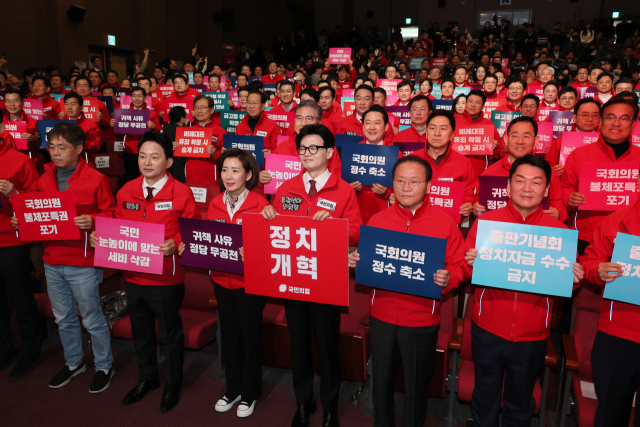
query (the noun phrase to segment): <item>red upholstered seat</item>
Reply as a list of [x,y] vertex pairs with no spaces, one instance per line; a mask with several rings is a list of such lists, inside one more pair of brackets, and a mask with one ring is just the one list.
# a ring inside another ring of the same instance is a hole
[[54,316],[52,310],[51,304],[47,293],[38,293],[34,295],[38,307],[39,315],[46,318],[54,319]]

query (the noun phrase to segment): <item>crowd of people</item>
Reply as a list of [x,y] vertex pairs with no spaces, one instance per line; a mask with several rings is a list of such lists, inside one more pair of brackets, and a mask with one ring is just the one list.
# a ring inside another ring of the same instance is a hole
[[[179,310],[187,286],[180,258],[185,250],[177,218],[202,218],[187,182],[218,185],[221,193],[212,199],[205,219],[240,224],[245,213],[259,213],[268,221],[279,215],[307,216],[318,222],[341,217],[349,222],[349,268],[358,269],[360,224],[447,240],[445,266],[430,278],[445,294],[470,281],[477,255],[476,238],[479,220],[579,230],[579,238],[574,272],[574,290],[587,281],[601,289],[626,272],[611,259],[617,231],[640,236],[640,200],[613,212],[580,209],[587,199],[581,192],[581,167],[587,163],[631,164],[640,169],[640,148],[631,143],[638,112],[640,42],[637,17],[624,17],[615,28],[610,20],[581,21],[566,32],[560,22],[546,35],[528,23],[514,31],[509,21],[487,22],[477,38],[452,21],[443,30],[431,23],[418,40],[406,40],[395,30],[385,44],[374,28],[363,34],[292,32],[286,40],[278,34],[270,61],[261,49],[227,46],[221,63],[212,63],[195,48],[180,67],[172,56],[150,67],[147,49],[140,64],[132,64],[127,77],[104,68],[100,56],[92,56],[89,69],[70,68],[66,76],[54,67],[24,70],[22,83],[14,74],[0,71],[0,329],[0,371],[14,364],[8,380],[20,381],[40,365],[42,340],[37,306],[28,286],[31,242],[20,240],[21,219],[15,216],[10,195],[34,192],[71,191],[76,207],[80,239],[42,241],[47,289],[67,363],[49,382],[49,388],[61,388],[86,370],[78,312],[91,339],[95,370],[90,393],[106,391],[115,373],[108,326],[101,312],[99,292],[103,269],[94,267],[94,248],[102,237],[96,234],[96,216],[165,225],[163,275],[124,271],[124,280],[139,373],[137,383],[122,401],[132,405],[160,386],[156,349],[156,319],[165,357],[165,381],[160,410],[167,413],[179,403],[182,379],[184,336]],[[569,302],[545,295],[468,284],[474,288],[472,340],[475,380],[471,409],[476,427],[496,425],[503,399],[502,426],[530,425],[535,406],[532,393],[544,361],[554,305]],[[373,288],[371,292],[370,338],[374,378],[374,426],[394,426],[394,379],[402,359],[405,379],[404,426],[422,426],[426,418],[428,383],[433,372],[440,312],[440,300]],[[214,406],[219,413],[236,407],[238,418],[251,416],[261,395],[261,326],[265,297],[244,292],[244,276],[211,270],[226,352],[226,392]],[[320,391],[324,426],[339,426],[337,408],[340,385],[340,306],[285,299],[284,305],[290,336],[296,409],[291,426],[308,426],[317,408],[313,393],[311,335],[315,335],[322,374]],[[640,308],[633,304],[602,299],[598,331],[593,347],[593,377],[598,400],[594,426],[628,425],[635,393],[640,390]],[[362,144],[386,146],[410,142],[423,144],[419,150],[399,155],[391,187],[341,180],[342,163],[336,141],[343,135],[357,136]],[[265,195],[264,186],[274,178],[268,170],[259,168],[253,153],[222,145],[227,134],[262,136],[265,152],[300,157],[304,172],[284,182],[274,195]],[[430,202],[429,193],[434,180],[464,182],[464,196],[459,208],[460,224]],[[204,158],[174,157],[178,127],[211,128],[213,136]],[[118,134],[116,117],[101,100],[86,101],[97,93],[112,100],[115,109],[150,110],[147,134]],[[491,155],[463,155],[453,148],[455,129],[490,126]],[[479,176],[508,176],[509,203],[493,211],[479,203]],[[572,112],[572,126],[536,154],[540,122],[546,122],[551,111]],[[124,169],[116,195],[93,160],[100,153],[117,153]],[[230,92],[227,110],[247,113],[236,127],[225,126],[209,92]],[[562,137],[570,132],[597,132],[597,140],[561,158]],[[42,119],[63,120],[41,136],[35,119],[25,112],[25,100],[42,100]],[[351,46],[349,62],[337,66],[329,61],[329,48]],[[492,111],[518,113],[501,134],[490,119]],[[13,347],[10,307],[15,309],[20,330],[20,349]],[[267,112],[295,113],[289,127],[283,126],[267,117]],[[386,110],[390,106],[407,108],[410,125]],[[119,105],[121,87],[128,89],[130,105]],[[11,132],[16,121],[25,123],[25,132]],[[165,100],[185,105],[166,109]],[[5,70],[12,64],[2,57],[0,69]]]

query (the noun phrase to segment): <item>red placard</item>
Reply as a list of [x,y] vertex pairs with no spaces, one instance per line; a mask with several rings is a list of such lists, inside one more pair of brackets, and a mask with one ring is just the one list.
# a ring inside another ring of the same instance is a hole
[[640,126],[634,126],[631,136],[631,143],[637,146],[640,146]]
[[[24,102],[23,111],[30,117],[36,120],[42,120],[44,111],[43,104],[42,100],[36,99],[25,99]],[[57,117],[53,118],[57,120]]]
[[21,138],[22,134],[26,133],[26,121],[8,121],[5,125],[5,131],[9,132],[14,139],[16,146],[17,150],[28,150],[28,144],[26,140]]
[[210,156],[206,149],[212,142],[213,131],[211,128],[185,127],[176,128],[176,141],[180,146],[174,151],[174,155],[180,157],[185,157],[208,158]]
[[545,153],[545,148],[551,146],[553,139],[553,129],[554,123],[550,122],[538,122],[538,132],[539,140],[536,144],[533,150],[533,154]]
[[579,205],[579,210],[616,211],[627,206],[634,204],[638,197],[638,170],[640,162],[633,162],[617,163],[606,162],[602,163],[582,163],[580,173],[579,192],[585,196],[585,205]]
[[460,208],[463,203],[465,183],[461,182],[454,182],[443,180],[433,180],[431,183],[431,188],[429,194],[431,204],[450,215],[457,224],[461,222]]
[[277,112],[265,111],[268,118],[276,122],[280,128],[281,135],[289,135],[289,131],[293,129],[295,120],[295,111],[287,112]]
[[80,238],[80,229],[74,224],[74,219],[77,215],[72,192],[36,192],[11,195],[10,198],[19,226],[18,234],[21,241],[76,240]]
[[559,163],[564,166],[567,158],[575,149],[592,143],[597,141],[599,137],[599,132],[564,132],[562,136],[561,148],[559,158]]
[[173,94],[174,90],[174,89],[173,85],[160,85],[159,84],[158,89],[160,92],[165,98],[170,96]]
[[251,265],[250,269],[245,269],[245,289],[247,293],[296,300],[345,306],[349,306],[348,239],[348,221],[343,219],[327,219],[323,221],[314,221],[308,217],[277,215],[274,220],[267,221],[259,214],[243,214],[243,237],[245,265]]
[[492,125],[472,125],[474,126],[462,127],[456,127],[451,145],[454,150],[464,155],[492,155],[493,153],[492,142],[493,144],[494,126]]
[[544,97],[544,88],[540,86],[527,86],[527,94],[534,94],[542,101]]
[[193,121],[192,110],[193,101],[194,100],[190,99],[191,102],[183,101],[179,101],[163,100],[163,109],[165,113],[165,120],[168,120],[170,110],[176,106],[180,106],[184,107],[187,112],[187,116],[189,121]]
[[431,62],[433,67],[437,66],[441,68],[443,68],[446,63],[447,59],[448,58],[433,58]]
[[549,107],[541,105],[539,108],[536,119],[536,121],[541,122],[547,122],[550,114],[550,111],[558,111],[560,110],[558,106],[553,107]]
[[83,104],[83,112],[85,117],[89,120],[96,122],[96,123],[101,121],[97,118],[97,113],[100,112],[99,105],[99,101],[93,97],[85,97]]
[[354,114],[355,110],[355,102],[353,101],[345,101],[343,104],[343,111],[345,115],[345,117]]
[[491,112],[495,110],[503,109],[508,101],[504,98],[500,97],[500,98],[487,99],[483,107],[483,115],[485,119],[491,119]]
[[397,85],[403,81],[400,79],[378,79],[376,82],[376,87],[381,87],[386,90],[387,96],[392,95],[397,95]]

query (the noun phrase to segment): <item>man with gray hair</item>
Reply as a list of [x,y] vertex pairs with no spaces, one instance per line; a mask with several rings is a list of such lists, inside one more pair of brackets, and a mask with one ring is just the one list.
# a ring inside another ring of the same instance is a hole
[[538,78],[526,86],[531,87],[538,87],[543,88],[549,81],[553,80],[555,73],[555,69],[545,63],[540,63],[537,70]]
[[[299,157],[296,145],[296,137],[300,132],[304,126],[321,124],[322,116],[322,108],[313,100],[310,99],[300,102],[295,111],[295,133],[290,136],[288,140],[281,143],[273,150],[273,154],[293,156]],[[340,177],[341,162],[337,150],[329,161],[328,167],[330,172]],[[268,170],[260,171],[260,183],[264,185],[270,182],[272,177]]]

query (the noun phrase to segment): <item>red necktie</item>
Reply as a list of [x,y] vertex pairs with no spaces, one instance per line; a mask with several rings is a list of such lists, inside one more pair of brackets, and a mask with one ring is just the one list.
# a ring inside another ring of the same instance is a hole
[[149,203],[153,197],[153,187],[146,187],[147,189],[148,195],[147,193],[146,199]]
[[317,192],[315,185],[315,180],[310,180],[309,183],[310,184],[309,195],[310,199],[313,199]]

